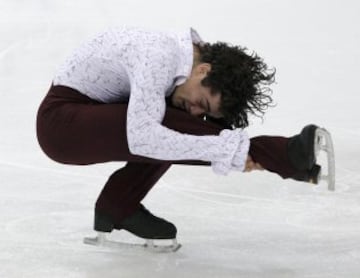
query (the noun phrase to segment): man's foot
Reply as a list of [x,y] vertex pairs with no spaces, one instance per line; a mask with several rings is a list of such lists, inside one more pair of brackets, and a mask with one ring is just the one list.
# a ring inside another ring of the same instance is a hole
[[290,138],[288,144],[288,153],[289,159],[292,164],[297,170],[302,171],[311,170],[315,164],[316,160],[314,144],[315,144],[315,132],[319,127],[315,125],[306,125],[300,133]]
[[[335,168],[334,149],[330,133],[326,130],[315,125],[306,125],[299,134],[289,138],[288,146],[288,156],[291,163],[298,172],[293,177],[293,179],[317,184],[322,180],[327,181],[329,190],[335,190]],[[324,151],[327,159],[327,175],[321,175],[321,167],[317,161],[317,157],[321,151]]]
[[294,179],[300,181],[308,182],[314,184],[318,184],[321,178],[321,167],[322,166],[315,164],[312,169],[308,170],[301,171],[297,172],[294,176],[291,177]]
[[94,230],[101,232],[110,232],[114,229],[120,230],[122,229],[128,231],[133,234],[139,237],[147,239],[172,239],[176,238],[177,229],[173,224],[167,221],[152,214],[141,204],[140,208],[131,215],[127,217],[119,223],[114,223],[110,216],[107,215],[98,211],[95,211],[95,215]]
[[[84,238],[84,243],[87,244],[120,249],[129,248],[133,249],[136,248],[146,249],[155,252],[176,252],[182,246],[177,243],[176,237],[177,229],[173,224],[163,219],[152,215],[142,204],[140,208],[131,215],[123,220],[119,223],[114,223],[113,219],[108,215],[95,210],[95,220],[94,227],[97,232],[97,236],[93,238],[88,237]],[[107,238],[107,233],[111,233],[113,229],[126,230],[135,235],[146,240],[145,244],[115,241]],[[164,242],[169,242],[170,239],[170,243],[164,245]],[[158,240],[158,244],[154,242]]]

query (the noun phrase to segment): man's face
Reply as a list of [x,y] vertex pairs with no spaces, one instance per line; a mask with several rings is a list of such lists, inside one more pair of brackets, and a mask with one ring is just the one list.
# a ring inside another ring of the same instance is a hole
[[171,100],[173,105],[178,108],[182,109],[195,116],[199,116],[208,115],[215,118],[221,118],[222,116],[220,112],[221,97],[221,93],[211,94],[211,89],[202,85],[201,84],[201,80],[206,77],[207,73],[211,70],[210,64],[203,63],[194,67],[190,76],[186,82],[176,88]]

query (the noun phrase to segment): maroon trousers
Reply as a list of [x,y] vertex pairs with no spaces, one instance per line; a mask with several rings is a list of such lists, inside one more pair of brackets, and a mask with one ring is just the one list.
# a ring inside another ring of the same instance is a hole
[[[127,103],[120,103],[104,104],[91,99],[75,90],[64,86],[52,86],[39,108],[37,118],[37,137],[42,150],[52,159],[58,162],[67,164],[82,165],[114,161],[127,161],[126,165],[112,174],[106,183],[96,202],[96,209],[110,215],[118,222],[136,210],[139,206],[140,202],[172,164],[211,165],[207,162],[199,161],[164,161],[147,158],[131,154],[128,148],[126,132],[126,123]],[[287,154],[287,146],[288,138],[276,136],[260,136],[251,139],[250,154],[254,161],[258,162],[267,170],[278,174],[284,178],[292,177],[296,172],[289,161]],[[217,135],[224,127],[191,115],[183,111],[171,107],[167,107],[163,125],[171,129],[184,133],[196,135]]]

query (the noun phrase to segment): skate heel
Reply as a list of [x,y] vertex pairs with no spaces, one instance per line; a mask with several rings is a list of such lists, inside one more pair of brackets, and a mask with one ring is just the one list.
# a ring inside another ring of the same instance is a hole
[[85,237],[83,241],[84,243],[85,244],[99,246],[105,246],[107,242],[106,233],[102,232],[98,232],[96,237],[90,238],[92,237]]
[[321,166],[316,164],[315,164],[311,170],[309,172],[309,183],[316,184],[318,184],[321,178]]
[[95,211],[94,226],[94,230],[100,232],[105,232],[109,233],[112,232],[115,227],[115,226],[110,216],[107,215],[99,212]]

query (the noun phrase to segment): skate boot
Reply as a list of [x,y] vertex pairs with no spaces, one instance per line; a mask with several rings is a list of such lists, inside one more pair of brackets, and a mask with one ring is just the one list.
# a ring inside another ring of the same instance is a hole
[[[152,214],[142,205],[141,205],[139,209],[119,223],[114,223],[111,217],[101,212],[95,211],[95,216],[94,229],[98,232],[98,236],[95,238],[85,238],[84,242],[88,244],[108,246],[112,247],[113,246],[142,247],[155,252],[167,252],[176,251],[182,246],[177,243],[176,238],[177,229],[173,224]],[[141,244],[116,242],[106,239],[106,233],[111,233],[114,229],[119,230],[125,230],[137,236],[146,240],[146,244]],[[156,240],[171,240],[171,245],[157,245],[153,242]]]
[[[292,164],[299,172],[293,177],[296,181],[297,180],[318,184],[322,180],[327,181],[329,190],[335,190],[335,168],[334,153],[332,141],[330,134],[328,131],[315,125],[307,125],[302,129],[301,133],[290,138],[288,144],[288,153],[289,159]],[[317,159],[320,151],[324,151],[327,156],[327,175],[321,175],[321,166],[317,164]]]
[[313,184],[317,184],[320,182],[321,170],[321,166],[317,164],[316,164],[309,170],[305,170],[297,172],[294,176],[291,177],[294,179],[300,181],[308,182]]

